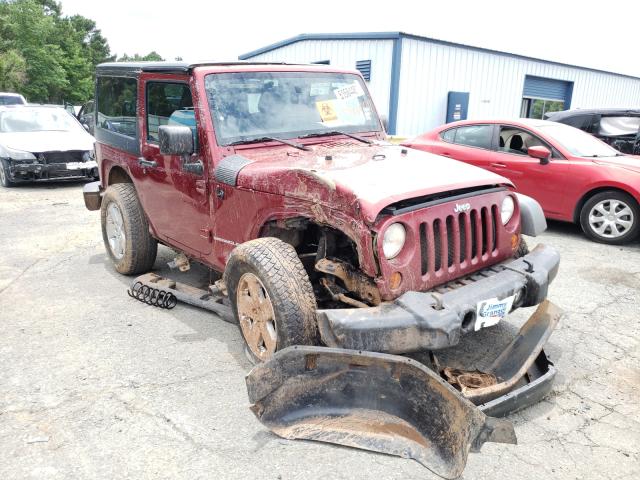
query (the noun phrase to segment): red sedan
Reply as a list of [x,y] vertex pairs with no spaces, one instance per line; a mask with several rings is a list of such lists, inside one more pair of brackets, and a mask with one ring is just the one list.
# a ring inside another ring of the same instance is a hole
[[640,231],[640,159],[622,154],[601,141],[578,129],[559,123],[540,120],[521,119],[514,120],[463,121],[447,124],[404,143],[405,146],[449,157],[490,170],[510,179],[521,193],[533,197],[541,204],[547,218],[579,223],[587,236],[596,241],[613,244],[622,244],[635,239]]

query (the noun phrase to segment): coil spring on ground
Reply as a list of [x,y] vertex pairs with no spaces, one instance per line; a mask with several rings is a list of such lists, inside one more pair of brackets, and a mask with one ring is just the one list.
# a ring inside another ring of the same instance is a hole
[[147,304],[153,306],[166,309],[173,309],[177,304],[177,298],[173,293],[160,289],[150,287],[139,281],[132,285],[131,289],[127,291],[129,296]]

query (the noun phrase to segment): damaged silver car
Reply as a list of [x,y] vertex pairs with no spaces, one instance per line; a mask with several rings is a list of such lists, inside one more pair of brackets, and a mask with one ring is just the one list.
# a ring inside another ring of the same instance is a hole
[[46,106],[0,106],[0,182],[5,188],[21,182],[70,179],[93,179],[98,177],[97,165],[93,152],[94,139],[75,118],[62,108]]

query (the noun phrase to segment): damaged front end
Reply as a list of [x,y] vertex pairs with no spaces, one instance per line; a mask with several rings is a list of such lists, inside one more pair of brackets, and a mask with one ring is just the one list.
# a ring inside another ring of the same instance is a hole
[[545,300],[486,372],[465,371],[439,366],[433,355],[431,368],[405,356],[324,347],[296,346],[277,352],[271,360],[254,368],[246,378],[251,408],[259,420],[277,434],[285,438],[314,440],[350,446],[414,459],[443,478],[457,478],[464,469],[469,451],[478,451],[484,442],[517,443],[511,422],[493,417],[503,416],[537,402],[549,392],[556,371],[544,354],[543,347],[562,316],[562,310]]

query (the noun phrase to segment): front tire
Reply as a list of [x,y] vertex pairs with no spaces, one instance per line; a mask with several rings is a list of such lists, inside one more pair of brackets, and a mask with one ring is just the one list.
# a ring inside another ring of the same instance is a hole
[[127,183],[120,183],[109,186],[106,190],[101,205],[101,215],[102,233],[105,247],[118,272],[127,275],[139,274],[149,271],[153,266],[157,253],[157,241],[150,235],[148,223],[133,184]]
[[0,159],[0,183],[3,187],[8,188],[12,187],[15,183],[9,179],[8,163],[4,159]]
[[583,231],[587,237],[597,242],[616,245],[627,243],[635,239],[640,231],[640,208],[635,200],[629,195],[619,191],[611,190],[598,193],[589,198],[581,209],[580,222]]
[[260,362],[267,361],[277,351],[292,345],[315,345],[317,340],[316,301],[308,276],[294,248],[290,245],[276,238],[269,237],[253,240],[240,245],[233,250],[226,267],[224,277],[232,307],[246,345],[246,350],[253,361]]

